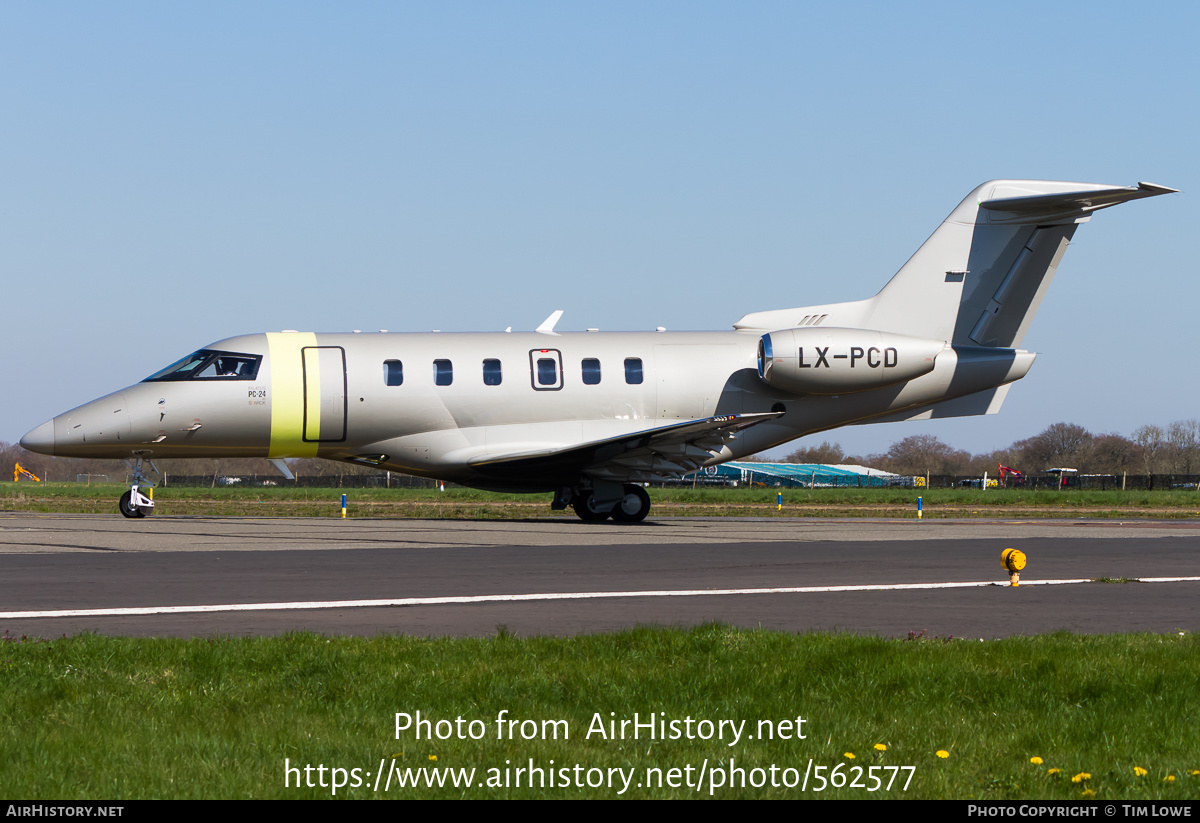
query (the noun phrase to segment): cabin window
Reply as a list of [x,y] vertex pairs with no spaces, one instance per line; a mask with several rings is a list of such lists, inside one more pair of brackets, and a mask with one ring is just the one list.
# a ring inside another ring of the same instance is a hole
[[501,361],[497,359],[483,359],[483,381],[486,386],[496,386],[501,384],[502,380]]
[[643,375],[642,360],[639,358],[626,358],[624,362],[625,372],[625,379],[628,384],[641,384],[643,381]]
[[587,385],[596,385],[600,383],[601,379],[601,370],[600,361],[595,358],[582,359],[582,382]]
[[442,386],[448,386],[452,384],[453,375],[451,361],[447,359],[438,359],[433,362],[434,370],[435,385]]
[[532,387],[536,390],[543,391],[560,390],[563,386],[562,360],[560,351],[555,349],[535,349],[530,352],[530,370]]
[[385,386],[400,386],[403,382],[403,373],[402,362],[398,360],[385,360],[384,365]]

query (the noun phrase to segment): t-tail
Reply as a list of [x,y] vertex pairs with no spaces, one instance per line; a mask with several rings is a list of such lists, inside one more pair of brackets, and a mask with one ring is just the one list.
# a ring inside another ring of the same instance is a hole
[[[960,360],[1003,360],[1008,352],[1017,353],[1076,229],[1098,210],[1132,200],[1173,192],[1177,190],[1143,182],[1132,188],[1058,181],[1020,180],[992,180],[977,187],[953,211],[877,295],[867,300],[747,314],[734,327],[745,330],[805,329],[810,327],[864,329],[942,342],[955,348]],[[1004,385],[967,399],[953,400],[913,413],[897,415],[894,420],[997,412],[1008,385]]]
[[1054,181],[1000,180],[982,184],[963,200],[878,295],[871,299],[864,325],[871,328],[945,339],[957,346],[1019,348],[1074,233],[1095,211],[1128,201],[1176,191],[1144,182],[1132,188]]

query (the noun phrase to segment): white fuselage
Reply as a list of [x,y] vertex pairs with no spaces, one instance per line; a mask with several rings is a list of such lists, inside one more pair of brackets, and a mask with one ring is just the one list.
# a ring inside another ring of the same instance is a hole
[[[545,453],[713,416],[783,412],[781,416],[739,432],[702,462],[710,464],[751,454],[807,434],[989,389],[1022,377],[1034,357],[1026,353],[988,368],[962,368],[960,351],[944,346],[929,373],[903,383],[840,395],[800,395],[772,388],[758,375],[757,332],[574,333],[395,333],[345,334],[279,333],[238,336],[211,345],[210,350],[262,357],[254,379],[142,382],[64,414],[54,419],[54,453],[85,456],[162,458],[206,456],[317,457],[368,463],[376,467],[490,487],[553,488],[564,478],[510,477],[478,472],[474,464],[493,459]],[[663,472],[631,471],[629,480]]]

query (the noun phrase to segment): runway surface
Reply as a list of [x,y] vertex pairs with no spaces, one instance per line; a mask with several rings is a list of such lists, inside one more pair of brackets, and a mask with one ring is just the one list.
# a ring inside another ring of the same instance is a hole
[[[114,515],[0,514],[0,632],[48,637],[84,632],[139,636],[270,635],[301,629],[333,634],[491,635],[501,626],[517,635],[567,635],[615,630],[643,624],[692,625],[710,621],[791,631],[828,630],[889,636],[925,631],[930,635],[983,638],[1064,630],[1081,633],[1199,631],[1200,618],[1200,521],[957,521],[789,519],[662,519],[635,526],[581,523],[575,520],[480,521],[163,517],[129,521]],[[1018,548],[1029,557],[1020,588],[1010,588],[999,557],[1005,547]],[[1090,582],[1098,580],[1195,579],[1170,582]],[[95,614],[111,609],[141,609],[151,613]]]

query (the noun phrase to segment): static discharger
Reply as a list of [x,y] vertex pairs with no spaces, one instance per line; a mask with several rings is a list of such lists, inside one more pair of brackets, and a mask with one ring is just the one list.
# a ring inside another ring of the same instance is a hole
[[1010,584],[1013,588],[1019,585],[1020,571],[1026,566],[1026,556],[1020,551],[1013,548],[1006,548],[1001,554],[1002,566],[1009,572],[1010,578]]

